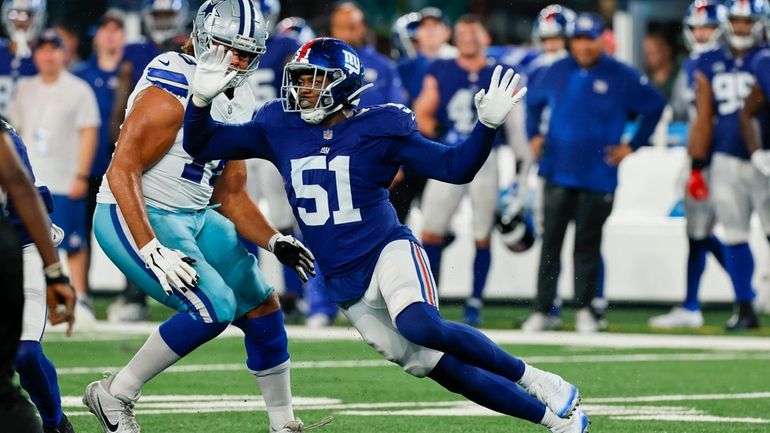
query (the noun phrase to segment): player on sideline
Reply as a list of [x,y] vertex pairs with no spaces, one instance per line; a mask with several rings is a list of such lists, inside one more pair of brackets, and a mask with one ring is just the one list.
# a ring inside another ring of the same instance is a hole
[[[752,165],[740,130],[739,113],[755,82],[753,67],[763,41],[765,16],[768,12],[768,4],[763,0],[751,1],[731,0],[724,4],[727,10],[726,45],[700,55],[696,63],[695,72],[696,117],[693,124],[688,149],[691,155],[693,171],[705,168],[710,161],[711,173],[710,192],[702,181],[699,193],[701,198],[712,196],[717,219],[724,227],[725,267],[735,290],[737,310],[726,324],[727,331],[744,330],[760,327],[753,304],[756,295],[752,285],[754,262],[749,243],[751,211],[757,212],[766,236],[770,236],[770,190],[767,177]],[[691,175],[690,190],[693,191]]]
[[226,73],[233,56],[217,46],[201,56],[191,88],[193,95],[186,112],[184,143],[185,151],[204,159],[261,157],[272,161],[287,180],[286,190],[306,242],[324,253],[317,258],[331,296],[366,341],[386,358],[418,377],[428,376],[441,385],[495,411],[547,426],[553,432],[586,432],[589,420],[576,406],[579,400],[578,390],[558,376],[529,366],[504,351],[480,332],[467,325],[446,321],[439,316],[435,286],[424,251],[408,227],[399,223],[386,190],[401,164],[430,177],[453,183],[468,183],[488,158],[497,130],[526,91],[516,89],[518,79],[509,69],[501,79],[502,67],[494,71],[488,91],[481,90],[474,96],[479,120],[466,140],[453,147],[428,140],[419,133],[411,110],[396,103],[355,109],[363,89],[364,68],[354,48],[335,38],[317,38],[303,45],[284,69],[283,99],[266,104],[248,124],[224,125],[211,118],[211,102],[222,92],[234,73]]
[[248,86],[238,86],[254,71],[265,48],[266,31],[263,18],[249,0],[208,0],[201,5],[194,23],[192,37],[183,48],[187,54],[169,52],[159,55],[150,63],[129,100],[128,110],[110,167],[98,195],[93,229],[100,246],[121,271],[151,297],[179,312],[159,326],[129,363],[116,374],[88,385],[83,400],[107,433],[137,433],[140,429],[132,410],[145,383],[202,344],[218,335],[231,323],[244,330],[248,369],[255,374],[267,407],[271,432],[302,432],[303,424],[294,418],[291,399],[287,339],[278,298],[260,272],[256,258],[241,246],[237,234],[269,250],[304,277],[313,273],[313,255],[299,242],[272,229],[245,190],[245,162],[195,159],[182,149],[183,116],[197,57],[214,45],[231,53],[232,77],[221,86],[228,89],[213,102],[218,120],[243,123],[251,118],[257,106]]
[[[454,42],[459,51],[456,59],[436,59],[428,66],[421,91],[414,104],[415,116],[421,132],[430,137],[439,137],[441,142],[449,146],[453,146],[465,140],[471,132],[477,122],[473,99],[476,92],[489,81],[497,62],[486,56],[485,51],[490,41],[490,36],[480,19],[473,15],[463,15],[454,24]],[[472,288],[464,306],[463,321],[471,326],[480,326],[482,319],[483,293],[491,263],[490,241],[497,208],[498,192],[498,165],[497,152],[494,148],[479,171],[468,185],[457,185],[432,179],[427,181],[420,208],[424,217],[422,241],[435,280],[439,282],[442,255],[451,220],[465,195],[469,196],[472,208],[472,229],[475,246]],[[496,144],[503,145],[502,137],[498,137]]]
[[[688,167],[690,175],[684,197],[687,236],[689,245],[687,263],[686,294],[683,303],[665,314],[653,317],[648,322],[651,327],[666,329],[675,328],[701,328],[704,322],[698,295],[700,287],[701,276],[705,270],[707,254],[710,252],[723,267],[725,262],[724,245],[712,233],[715,221],[714,201],[703,192],[709,190],[710,171],[708,167],[692,169]],[[691,122],[695,116],[695,83],[694,74],[698,56],[719,47],[718,42],[724,31],[726,15],[726,9],[716,0],[696,0],[691,5],[683,21],[683,29],[684,39],[691,48],[690,54],[684,62],[674,90],[676,97],[672,97],[672,106],[682,106],[679,110],[686,113]]]
[[[29,232],[24,226],[14,202],[9,199],[8,212],[21,240],[24,266],[24,295],[25,299],[22,329],[19,346],[16,356],[16,370],[19,375],[21,386],[27,391],[38,410],[43,423],[43,433],[74,433],[74,430],[62,410],[59,386],[55,367],[43,352],[41,341],[44,333],[48,312],[46,301],[46,275],[43,271],[43,260]],[[35,178],[27,153],[26,148],[19,135],[4,119],[0,118],[0,130],[5,130],[16,148],[17,153],[33,183]],[[53,209],[53,198],[46,187],[38,187],[38,191],[49,212]],[[56,238],[55,246],[64,239],[64,234],[59,227],[52,226],[52,233]],[[73,326],[71,322],[68,333]]]

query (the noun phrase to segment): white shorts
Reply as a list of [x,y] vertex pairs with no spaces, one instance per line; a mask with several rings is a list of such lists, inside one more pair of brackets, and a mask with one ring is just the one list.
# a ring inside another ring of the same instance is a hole
[[748,242],[750,233],[750,222],[752,211],[757,212],[766,235],[770,236],[770,178],[763,175],[747,160],[720,153],[715,153],[711,165],[711,177],[712,195],[718,221],[723,225],[725,234],[723,240],[726,245],[734,245]]
[[444,353],[414,344],[402,336],[395,326],[395,318],[408,306],[417,302],[427,302],[439,308],[436,287],[424,252],[418,244],[407,240],[398,240],[390,243],[382,251],[378,260],[369,286],[363,297],[357,303],[342,311],[359,332],[365,341],[387,359],[402,366],[408,373],[418,377],[423,377],[430,373]]
[[251,159],[246,161],[248,174],[247,175],[247,187],[250,194],[255,201],[262,199],[266,201],[268,209],[267,216],[268,220],[279,230],[283,230],[295,227],[295,221],[292,210],[287,198],[282,177],[275,166],[268,161],[260,159]]
[[494,222],[498,197],[498,171],[496,151],[493,149],[488,158],[475,177],[469,184],[461,185],[450,184],[433,179],[428,180],[422,198],[421,210],[424,217],[423,232],[441,235],[446,235],[452,217],[455,213],[464,195],[468,192],[472,204],[473,216],[473,227],[474,239],[477,241],[489,239]]
[[23,322],[22,332],[20,340],[25,341],[34,341],[41,342],[47,319],[47,315],[46,292],[47,288],[43,271],[43,262],[35,245],[31,244],[24,247],[22,251],[23,257],[23,273],[24,299]]

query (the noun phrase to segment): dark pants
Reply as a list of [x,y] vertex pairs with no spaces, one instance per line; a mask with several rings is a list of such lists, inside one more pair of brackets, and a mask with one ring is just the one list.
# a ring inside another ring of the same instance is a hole
[[537,295],[534,309],[547,314],[553,305],[557,292],[558,281],[561,269],[561,252],[566,230],[571,221],[575,221],[574,268],[574,284],[575,300],[579,308],[589,306],[596,293],[601,271],[601,257],[600,252],[603,226],[612,209],[614,197],[614,193],[603,193],[559,186],[546,181],[544,192],[544,215],[542,245],[538,277]]
[[3,431],[10,431],[22,433],[33,432],[39,432],[41,428],[35,414],[34,410],[27,400],[20,395],[18,388],[13,385],[14,364],[21,334],[23,309],[23,264],[22,253],[17,232],[11,223],[5,218],[0,217],[0,291],[0,423]]
[[401,223],[405,224],[413,202],[415,198],[421,196],[427,181],[427,178],[404,167],[404,178],[394,188],[390,190],[390,194],[389,198],[397,213],[398,218]]

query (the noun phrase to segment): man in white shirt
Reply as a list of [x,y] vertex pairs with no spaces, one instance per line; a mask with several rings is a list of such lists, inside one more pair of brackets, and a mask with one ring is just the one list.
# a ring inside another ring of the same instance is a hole
[[100,118],[95,96],[87,83],[66,71],[66,53],[62,41],[54,30],[42,33],[32,56],[40,73],[20,82],[10,107],[9,116],[14,126],[18,128],[24,141],[28,144],[30,161],[40,182],[48,186],[53,196],[54,211],[51,215],[52,221],[65,231],[65,239],[60,246],[66,250],[73,283],[81,305],[86,302],[87,276],[86,272],[87,258],[84,236],[86,220],[86,196],[88,189],[88,178],[97,143],[97,137]]

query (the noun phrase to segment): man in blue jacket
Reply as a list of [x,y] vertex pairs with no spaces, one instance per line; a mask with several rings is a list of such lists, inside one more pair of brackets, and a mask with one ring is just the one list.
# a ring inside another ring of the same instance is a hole
[[[605,26],[600,17],[592,14],[580,14],[568,32],[570,39],[570,56],[555,63],[537,78],[546,85],[531,84],[536,91],[530,93],[527,103],[527,131],[533,146],[533,153],[539,157],[539,174],[545,179],[543,241],[538,278],[538,291],[533,314],[545,317],[553,305],[561,266],[560,255],[566,229],[570,221],[575,221],[574,267],[575,271],[575,299],[579,309],[576,316],[576,329],[581,332],[597,332],[600,327],[596,315],[589,306],[595,295],[600,273],[602,228],[612,208],[617,181],[617,167],[626,156],[646,144],[658,121],[666,103],[662,95],[637,71],[605,54],[601,36]],[[621,137],[627,120],[634,115],[641,116],[638,131],[629,143],[621,143]],[[543,110],[546,106],[551,112],[546,135],[539,134]]]

